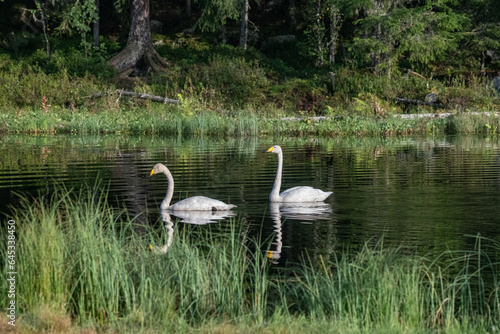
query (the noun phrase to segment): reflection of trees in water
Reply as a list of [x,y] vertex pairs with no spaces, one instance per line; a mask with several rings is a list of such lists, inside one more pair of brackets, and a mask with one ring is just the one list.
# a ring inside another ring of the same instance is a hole
[[117,149],[114,163],[110,169],[109,183],[110,187],[109,200],[113,206],[120,208],[125,208],[129,217],[134,218],[134,229],[137,233],[144,232],[143,226],[148,225],[147,208],[147,200],[148,196],[147,179],[143,172],[139,167],[138,161],[142,158],[141,152],[127,153]]

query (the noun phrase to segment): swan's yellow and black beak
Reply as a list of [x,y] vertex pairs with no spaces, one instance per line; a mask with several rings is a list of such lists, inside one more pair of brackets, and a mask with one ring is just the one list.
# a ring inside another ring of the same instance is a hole
[[266,152],[272,152],[274,149],[274,147],[270,147]]
[[149,177],[150,177],[155,174],[155,172],[154,168],[153,168],[150,173]]

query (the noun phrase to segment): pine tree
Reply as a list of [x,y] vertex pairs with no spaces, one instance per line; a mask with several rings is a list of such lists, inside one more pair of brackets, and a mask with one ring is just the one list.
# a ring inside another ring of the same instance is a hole
[[392,72],[403,65],[423,71],[430,62],[442,60],[451,52],[457,49],[458,43],[462,36],[461,32],[467,20],[467,16],[454,11],[448,5],[454,0],[430,0],[421,4],[417,2],[408,0],[397,0],[383,1],[373,0],[372,8],[366,11],[367,16],[358,20],[359,34],[353,41],[355,48],[371,60],[372,70],[378,73],[384,72],[390,77]]

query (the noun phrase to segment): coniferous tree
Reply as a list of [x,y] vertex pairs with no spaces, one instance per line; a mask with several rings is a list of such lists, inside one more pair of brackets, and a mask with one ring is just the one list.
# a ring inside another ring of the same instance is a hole
[[[409,0],[400,1],[392,0],[377,3],[377,10],[366,11],[369,15],[357,21],[360,33],[353,41],[353,45],[360,51],[370,58],[372,69],[376,72],[385,72],[389,77],[392,70],[398,70],[399,66],[403,64],[423,71],[430,62],[443,60],[449,54],[455,50],[461,37],[461,32],[467,20],[467,16],[454,11],[447,5],[454,0],[434,0],[419,4]],[[367,34],[367,30],[373,32]]]
[[202,12],[200,17],[197,21],[195,25],[203,31],[213,32],[220,30],[222,35],[223,43],[225,43],[225,26],[228,20],[234,20],[239,18],[241,14],[242,0],[197,0]]
[[455,10],[461,12],[470,18],[470,24],[466,26],[460,54],[454,57],[454,61],[459,63],[474,70],[479,70],[484,74],[486,70],[486,62],[491,63],[493,69],[500,70],[500,1],[496,0],[463,0],[455,6]]

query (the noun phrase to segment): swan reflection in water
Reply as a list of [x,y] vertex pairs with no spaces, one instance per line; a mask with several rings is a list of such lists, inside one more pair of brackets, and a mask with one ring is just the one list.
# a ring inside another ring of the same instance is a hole
[[161,213],[162,219],[164,223],[165,221],[165,227],[167,230],[167,243],[161,247],[157,246],[152,246],[150,243],[150,248],[153,253],[158,254],[165,254],[170,246],[171,246],[173,238],[174,230],[173,226],[174,226],[173,222],[172,222],[170,214],[166,210],[162,210]]
[[281,257],[282,245],[282,219],[289,219],[305,221],[326,220],[330,219],[332,211],[331,207],[329,204],[322,202],[300,203],[286,203],[270,202],[270,216],[274,223],[274,230],[276,234],[275,241],[271,244],[275,246],[275,250],[267,250],[267,258],[274,264],[278,264]]
[[181,223],[185,223],[197,225],[203,225],[211,223],[215,223],[226,218],[237,216],[235,212],[228,210],[199,211],[178,211],[180,210],[172,211],[168,210],[169,213],[179,218]]
[[150,245],[150,249],[156,254],[165,254],[172,243],[174,231],[174,224],[171,217],[171,213],[181,220],[179,222],[196,225],[203,225],[217,222],[223,219],[235,216],[237,213],[230,211],[179,211],[161,210],[161,216],[167,230],[167,243],[161,247]]

